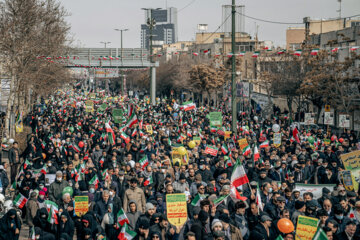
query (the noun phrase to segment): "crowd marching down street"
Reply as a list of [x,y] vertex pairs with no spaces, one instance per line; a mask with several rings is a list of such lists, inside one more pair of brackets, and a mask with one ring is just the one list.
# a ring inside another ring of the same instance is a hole
[[304,127],[276,111],[271,117],[265,118],[255,109],[239,115],[237,121],[238,133],[235,137],[231,130],[231,113],[224,101],[219,107],[207,106],[199,107],[189,99],[185,102],[170,98],[158,99],[155,106],[150,105],[148,98],[109,95],[102,91],[96,93],[67,88],[58,91],[46,99],[42,99],[25,119],[24,123],[31,128],[25,151],[20,151],[18,141],[11,142],[9,153],[10,176],[5,172],[3,160],[0,169],[2,197],[12,195],[13,208],[7,211],[0,220],[0,239],[12,240],[21,239],[20,234],[23,223],[29,226],[28,239],[85,240],[97,239],[156,240],[241,240],[319,239],[338,240],[360,239],[360,199],[358,193],[358,175],[350,169],[348,163],[360,156],[360,143],[354,132],[346,130],[339,134],[321,129]]

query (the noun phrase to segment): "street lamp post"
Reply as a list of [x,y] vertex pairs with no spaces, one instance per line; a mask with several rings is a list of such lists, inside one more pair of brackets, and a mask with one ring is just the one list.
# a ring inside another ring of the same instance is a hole
[[152,105],[155,105],[156,103],[156,84],[155,73],[155,69],[153,65],[154,64],[153,53],[153,36],[152,32],[154,27],[155,27],[156,23],[155,19],[152,16],[152,11],[155,10],[159,10],[162,8],[155,8],[157,9],[149,8],[142,8],[142,10],[148,11],[151,13],[150,14],[147,20],[147,25],[149,28],[149,40],[150,60],[150,100]]
[[104,44],[104,48],[106,48],[108,43],[109,44],[112,42],[102,42],[104,41],[100,42],[100,43]]
[[[123,61],[123,33],[124,31],[128,31],[130,29],[113,29],[116,31],[120,32],[120,38],[121,42],[120,47],[120,54],[121,64]],[[124,96],[124,83],[125,75],[121,74],[120,70],[120,66],[119,68],[119,75],[121,79],[121,92]]]
[[236,69],[235,40],[235,17],[236,11],[235,4],[235,0],[232,0],[232,64],[231,83],[231,95],[232,99],[231,103],[232,113],[232,131],[235,137],[237,134],[237,118],[236,99],[236,80],[235,82],[236,74]]

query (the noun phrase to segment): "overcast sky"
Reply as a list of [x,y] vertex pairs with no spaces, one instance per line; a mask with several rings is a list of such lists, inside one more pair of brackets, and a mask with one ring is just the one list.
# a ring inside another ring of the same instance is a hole
[[[140,47],[140,26],[144,21],[144,11],[140,8],[166,8],[166,2],[168,7],[176,7],[179,11],[178,15],[179,41],[186,40],[186,41],[193,40],[199,23],[208,24],[208,32],[214,32],[222,22],[222,13],[221,6],[224,4],[231,4],[231,0],[113,0],[61,0],[62,5],[72,14],[66,19],[71,25],[71,32],[75,41],[73,46],[90,47],[104,47],[99,42],[104,41],[111,42],[110,47],[120,47],[120,33],[113,30],[115,28],[128,28],[131,30],[124,33],[124,47],[135,48]],[[333,18],[338,16],[339,4],[337,0],[236,0],[236,4],[240,4],[245,5],[245,14],[252,17],[271,21],[297,23],[303,21],[303,17],[308,16],[312,18]],[[259,28],[259,40],[272,40],[276,46],[280,46],[285,45],[285,31],[288,26],[300,26],[302,25],[273,24],[267,23],[245,18],[245,31],[253,35],[255,31],[255,21]],[[360,0],[342,0],[342,17],[360,14]]]

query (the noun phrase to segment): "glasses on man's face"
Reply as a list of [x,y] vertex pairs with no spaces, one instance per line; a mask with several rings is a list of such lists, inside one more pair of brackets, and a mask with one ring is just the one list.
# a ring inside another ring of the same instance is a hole
[[159,236],[155,235],[151,238],[154,239],[159,239]]
[[155,218],[154,221],[159,221],[159,218]]

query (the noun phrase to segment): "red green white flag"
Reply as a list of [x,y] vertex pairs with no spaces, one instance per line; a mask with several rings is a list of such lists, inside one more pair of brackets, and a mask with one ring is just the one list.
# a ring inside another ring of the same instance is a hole
[[276,53],[279,54],[283,54],[287,51],[284,49],[280,50]]
[[319,49],[320,48],[315,48],[317,49],[312,49],[311,53],[310,54],[314,56],[318,55]]
[[231,185],[235,186],[236,188],[243,185],[247,183],[249,183],[249,181],[243,166],[242,166],[240,161],[237,161],[234,167],[231,177]]
[[218,148],[215,146],[207,146],[205,150],[205,153],[208,154],[209,154],[213,156],[217,156],[218,152]]
[[257,185],[256,199],[256,203],[258,207],[262,212],[263,210],[263,206],[261,198],[259,186]]
[[20,193],[16,196],[16,197],[13,202],[13,204],[21,209],[23,208],[28,200],[27,198]]
[[99,180],[96,174],[95,174],[93,178],[89,181],[89,184],[93,184],[97,190],[98,187],[99,181]]
[[223,144],[221,148],[222,153],[225,155],[227,155],[229,151],[227,146],[225,145],[227,144]]
[[128,121],[124,127],[126,127],[130,128],[137,123],[138,123],[138,120],[136,114],[133,112]]
[[46,200],[45,203],[46,208],[49,214],[47,220],[52,224],[58,224],[58,219],[57,215],[58,211],[58,205],[55,203],[49,200]]
[[184,103],[183,103],[181,107],[180,108],[181,110],[188,111],[195,109],[196,107],[195,103],[191,102],[193,101],[189,101]]
[[127,224],[125,223],[121,230],[121,231],[118,236],[118,240],[131,240],[136,237],[137,233],[133,231],[132,231],[129,229]]
[[264,142],[260,144],[260,148],[264,148],[269,147],[269,141],[267,140],[265,141]]
[[120,136],[126,143],[129,143],[130,141],[130,137],[124,132],[122,132]]
[[333,52],[338,52],[339,48],[337,47],[333,48],[332,47],[331,52],[335,53]]
[[153,179],[152,174],[144,181],[143,185],[146,186],[147,186],[153,183]]
[[297,49],[294,53],[294,55],[299,56],[303,55],[302,54],[302,50],[301,49]]
[[108,140],[109,140],[111,145],[114,145],[115,143],[115,134],[111,127],[109,123],[105,123],[106,133],[107,131],[108,136]]
[[244,147],[243,151],[243,155],[246,156],[247,156],[251,153],[251,149],[249,145],[245,147]]
[[260,54],[260,52],[259,51],[255,51],[252,56],[253,58],[257,58]]
[[142,170],[144,171],[146,166],[149,164],[147,156],[146,155],[141,159],[140,159],[139,163],[140,163]]
[[260,156],[257,146],[255,144],[254,151],[254,162],[257,162],[259,160]]
[[245,51],[241,51],[239,54],[239,56],[245,56],[246,51],[245,53]]
[[117,224],[120,228],[120,226],[124,226],[124,224],[129,224],[129,221],[122,207],[117,214]]
[[354,46],[350,48],[351,51],[355,51],[360,48],[359,47],[359,46]]

